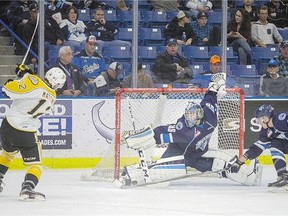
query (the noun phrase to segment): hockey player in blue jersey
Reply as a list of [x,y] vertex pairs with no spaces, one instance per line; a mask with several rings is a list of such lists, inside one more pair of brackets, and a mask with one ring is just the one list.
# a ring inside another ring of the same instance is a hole
[[[217,115],[218,110],[217,97],[222,97],[226,94],[225,89],[225,76],[221,73],[213,75],[207,91],[202,101],[198,104],[192,101],[188,103],[184,114],[173,124],[159,126],[153,129],[149,128],[131,135],[130,134],[125,137],[128,146],[136,150],[148,150],[155,145],[168,144],[167,148],[160,159],[155,164],[149,167],[152,181],[160,181],[163,179],[177,176],[184,176],[186,172],[186,167],[191,167],[201,172],[210,171],[219,171],[220,177],[226,177],[234,181],[247,185],[254,185],[256,177],[256,170],[255,172],[256,160],[249,168],[242,169],[237,174],[225,171],[227,162],[232,158],[220,151],[216,151],[205,156],[208,152],[209,141],[218,122]],[[135,167],[128,167],[122,177],[125,183],[133,181],[141,182],[141,172],[135,171]],[[184,164],[182,171],[176,172],[174,168],[169,169],[165,174],[162,169],[161,174],[155,168],[157,164],[174,164]],[[130,181],[127,182],[127,175]]]
[[268,187],[274,188],[276,190],[281,190],[288,191],[288,173],[286,167],[286,161],[285,154],[288,154],[288,112],[282,112],[274,113],[274,108],[270,105],[265,104],[256,109],[255,116],[256,120],[262,127],[259,135],[259,139],[254,143],[250,147],[244,154],[243,156],[239,158],[236,156],[230,161],[228,166],[231,167],[231,172],[238,172],[240,167],[243,165],[246,160],[251,160],[257,158],[264,150],[269,148],[270,150],[274,166],[277,173],[278,178],[276,182],[270,183],[269,182]]

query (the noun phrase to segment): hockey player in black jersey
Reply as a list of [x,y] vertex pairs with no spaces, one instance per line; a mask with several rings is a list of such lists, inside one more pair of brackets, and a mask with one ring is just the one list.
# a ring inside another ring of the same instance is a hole
[[278,178],[276,182],[270,183],[267,186],[273,188],[270,190],[281,190],[288,191],[288,173],[286,167],[286,161],[285,154],[288,154],[288,112],[282,112],[274,113],[274,108],[270,105],[265,104],[256,109],[255,116],[257,121],[262,127],[259,135],[259,139],[254,143],[250,147],[244,154],[243,156],[239,158],[236,155],[231,161],[229,166],[232,172],[238,172],[239,168],[243,165],[246,160],[251,160],[256,158],[266,149],[270,149],[271,154],[274,166],[276,170]]
[[[217,115],[218,109],[217,97],[222,97],[226,94],[225,87],[225,76],[222,74],[217,74],[212,76],[208,89],[202,101],[198,104],[192,101],[188,103],[183,115],[173,124],[159,126],[153,129],[149,127],[142,131],[127,135],[124,137],[129,147],[141,152],[140,157],[140,167],[142,150],[148,150],[156,145],[168,144],[168,147],[159,160],[153,165],[148,166],[148,170],[151,177],[150,181],[160,181],[162,179],[185,175],[187,167],[191,167],[201,172],[212,171],[219,171],[220,177],[226,177],[234,181],[247,185],[254,185],[256,177],[255,169],[256,161],[248,168],[244,166],[237,174],[225,171],[227,162],[232,158],[220,151],[208,152],[209,141],[218,123]],[[141,182],[141,172],[137,172],[137,166],[127,167],[123,177],[125,183],[133,181],[138,183]],[[174,164],[178,164],[164,171],[166,169],[158,166],[162,164]],[[183,172],[177,168],[181,167]],[[128,177],[131,181],[127,181]],[[179,164],[184,165],[179,167]],[[175,173],[177,169],[179,172]]]

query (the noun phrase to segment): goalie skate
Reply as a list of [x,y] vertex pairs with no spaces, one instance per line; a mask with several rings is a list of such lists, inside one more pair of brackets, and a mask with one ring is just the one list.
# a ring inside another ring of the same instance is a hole
[[29,188],[24,188],[26,189],[22,189],[19,196],[19,200],[22,201],[45,201],[46,199],[45,195],[39,192],[35,192],[33,189]]

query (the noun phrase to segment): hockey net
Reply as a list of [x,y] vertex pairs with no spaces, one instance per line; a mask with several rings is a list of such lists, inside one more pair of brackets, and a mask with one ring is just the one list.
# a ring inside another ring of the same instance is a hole
[[[149,125],[153,127],[173,123],[182,116],[189,100],[199,103],[203,99],[206,89],[182,89],[164,88],[142,89],[122,89],[116,93],[116,119],[114,143],[103,156],[101,161],[97,164],[95,168],[82,174],[81,179],[85,181],[106,181],[111,182],[115,179],[118,179],[122,172],[124,166],[139,164],[139,159],[137,151],[127,148],[122,139],[123,134],[128,131],[141,129]],[[244,129],[244,93],[240,88],[227,89],[227,95],[218,101],[219,109],[218,118],[219,122],[217,127],[213,133],[209,145],[209,149],[219,149],[228,151],[232,154],[242,155],[243,151]],[[157,160],[165,150],[165,146],[157,147],[151,154],[153,160]]]

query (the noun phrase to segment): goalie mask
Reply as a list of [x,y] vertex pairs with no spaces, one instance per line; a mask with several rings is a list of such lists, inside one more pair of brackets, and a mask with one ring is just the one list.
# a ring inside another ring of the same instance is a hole
[[66,76],[64,72],[59,68],[55,67],[54,67],[47,71],[46,75],[45,73],[45,78],[54,90],[56,90],[63,87],[66,81]]
[[204,113],[202,107],[200,105],[193,102],[189,102],[185,110],[184,119],[185,117],[185,122],[187,126],[187,127],[191,128],[195,125],[197,121],[202,119],[204,117]]

